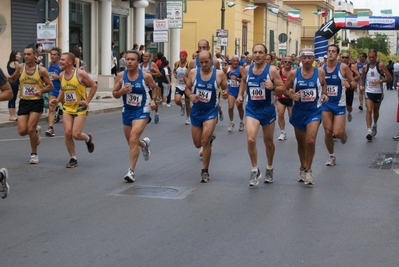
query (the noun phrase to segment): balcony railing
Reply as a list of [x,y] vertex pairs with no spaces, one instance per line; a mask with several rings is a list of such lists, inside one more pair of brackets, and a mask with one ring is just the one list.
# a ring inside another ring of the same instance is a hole
[[301,37],[314,37],[316,32],[318,31],[320,27],[316,26],[302,26],[301,33]]

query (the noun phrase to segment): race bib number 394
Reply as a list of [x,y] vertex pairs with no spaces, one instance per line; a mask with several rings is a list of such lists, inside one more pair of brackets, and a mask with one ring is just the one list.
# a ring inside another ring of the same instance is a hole
[[265,100],[266,98],[265,92],[265,88],[257,87],[251,87],[250,90],[250,96],[251,100]]
[[317,93],[316,94],[316,89],[302,89],[301,92],[301,101],[304,102],[308,102],[315,101]]

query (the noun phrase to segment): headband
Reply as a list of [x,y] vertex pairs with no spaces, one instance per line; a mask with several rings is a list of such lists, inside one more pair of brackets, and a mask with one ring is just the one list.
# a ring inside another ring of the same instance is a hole
[[301,53],[300,51],[300,56],[314,56],[314,52],[312,51],[302,51]]

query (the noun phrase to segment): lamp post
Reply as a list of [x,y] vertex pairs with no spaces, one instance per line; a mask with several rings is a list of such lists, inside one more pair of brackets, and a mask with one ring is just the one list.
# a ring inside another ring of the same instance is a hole
[[[224,30],[225,18],[225,0],[222,0],[221,9],[221,29]],[[224,46],[221,45],[221,51],[222,55],[226,54],[224,52]]]

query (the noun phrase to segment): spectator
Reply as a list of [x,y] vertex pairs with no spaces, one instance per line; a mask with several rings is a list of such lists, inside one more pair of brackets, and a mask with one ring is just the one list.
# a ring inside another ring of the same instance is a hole
[[120,53],[119,66],[119,71],[124,71],[126,66],[125,53],[126,52],[122,52]]
[[[17,81],[13,83],[10,83],[12,90],[13,94],[13,98],[8,101],[9,117],[9,121],[17,121],[16,109],[16,105],[15,105],[19,87],[19,81]],[[21,58],[21,54],[19,51],[15,50],[10,53],[9,60],[7,64],[7,70],[9,75],[11,76],[15,71],[18,65]]]

